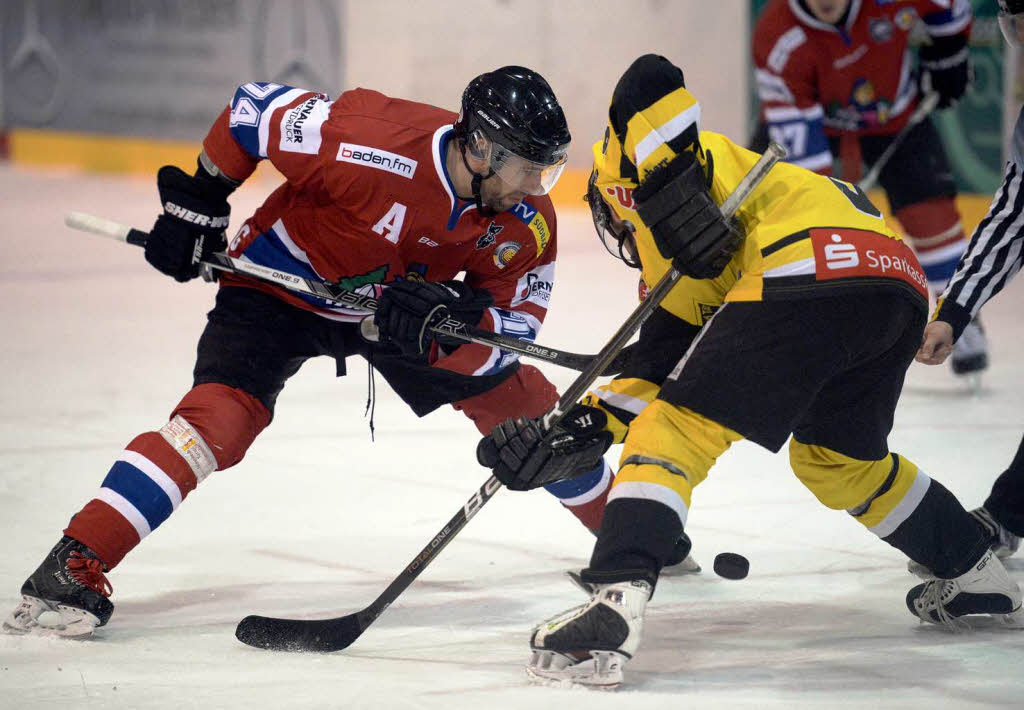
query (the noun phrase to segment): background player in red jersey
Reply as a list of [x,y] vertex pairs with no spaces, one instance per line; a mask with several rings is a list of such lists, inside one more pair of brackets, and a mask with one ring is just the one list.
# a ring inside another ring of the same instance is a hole
[[[786,146],[792,163],[826,174],[831,172],[834,156],[840,156],[844,180],[858,182],[863,163],[872,166],[904,127],[925,92],[937,92],[939,109],[949,107],[964,95],[970,79],[967,42],[972,19],[970,0],[769,0],[754,29],[753,52],[762,123],[752,147],[761,152],[769,137]],[[956,188],[938,132],[927,117],[912,129],[881,170],[878,181],[926,272],[933,295],[941,293],[965,249],[965,236],[955,201]],[[987,343],[977,319],[967,327],[952,357],[952,370],[958,374],[978,373],[988,367]],[[920,22],[930,41],[919,49],[920,63],[915,68],[907,37]]]
[[[483,434],[508,416],[540,416],[558,399],[555,389],[533,366],[519,364],[514,355],[487,347],[437,339],[426,325],[446,314],[486,329],[529,340],[536,338],[551,294],[557,248],[555,214],[546,193],[560,176],[570,139],[565,117],[549,85],[540,75],[521,67],[505,67],[475,78],[464,92],[460,114],[362,89],[345,92],[337,100],[306,90],[264,82],[242,84],[207,134],[194,176],[168,165],[157,173],[163,211],[151,231],[144,256],[154,267],[182,282],[198,276],[200,259],[227,247],[232,256],[380,296],[376,320],[383,342],[369,344],[359,337],[359,321],[367,314],[234,275],[222,276],[216,302],[199,342],[193,387],[175,407],[166,426],[135,437],[112,466],[95,497],[74,515],[62,538],[22,587],[23,600],[3,625],[11,633],[39,632],[43,612],[58,612],[46,631],[65,636],[86,636],[111,617],[110,586],[104,575],[180,505],[181,501],[209,474],[235,465],[271,420],[278,393],[305,360],[320,355],[333,357],[342,376],[348,355],[364,355],[420,417],[448,402],[471,418]],[[286,178],[227,245],[224,232],[229,220],[228,195],[267,158]],[[551,488],[589,528],[597,529],[611,473],[603,462],[582,479]]]

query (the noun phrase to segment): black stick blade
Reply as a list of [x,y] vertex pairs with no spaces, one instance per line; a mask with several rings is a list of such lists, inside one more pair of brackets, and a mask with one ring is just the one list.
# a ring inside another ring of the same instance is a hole
[[235,635],[239,641],[253,647],[269,650],[295,652],[333,652],[347,648],[360,636],[363,630],[355,613],[346,616],[323,620],[297,620],[281,619],[252,615],[246,617],[237,624]]

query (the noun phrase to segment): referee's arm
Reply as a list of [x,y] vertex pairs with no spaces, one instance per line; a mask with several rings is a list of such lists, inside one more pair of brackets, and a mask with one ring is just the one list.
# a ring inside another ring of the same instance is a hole
[[1012,161],[1007,164],[1002,186],[996,194],[986,216],[974,232],[955,272],[945,290],[939,298],[934,320],[944,321],[952,325],[954,341],[959,338],[965,327],[977,314],[985,303],[1001,290],[1020,269],[1024,260],[1024,195],[1021,166]]
[[954,343],[985,303],[1001,290],[1020,269],[1024,260],[1024,193],[1021,189],[1024,171],[1014,160],[1007,164],[1002,185],[992,201],[988,213],[975,230],[953,276],[938,301],[935,314],[925,330],[923,341],[916,358],[919,362],[932,365],[943,363],[952,351]]

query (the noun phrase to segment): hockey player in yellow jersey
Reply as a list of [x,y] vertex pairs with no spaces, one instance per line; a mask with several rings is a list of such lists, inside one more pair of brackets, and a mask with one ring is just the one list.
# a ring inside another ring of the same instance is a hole
[[948,490],[905,457],[888,450],[887,438],[906,371],[920,342],[927,311],[926,279],[917,260],[863,193],[852,185],[788,164],[777,164],[727,224],[718,208],[759,157],[716,133],[698,130],[700,105],[685,88],[682,72],[662,57],[647,54],[631,64],[614,89],[605,137],[596,144],[588,198],[598,232],[608,249],[642,271],[642,284],[654,285],[672,265],[685,275],[645,324],[617,378],[591,391],[547,437],[538,420],[506,421],[480,442],[477,456],[510,489],[527,490],[584,469],[614,441],[625,445],[590,563],[580,576],[592,593],[590,601],[540,624],[531,634],[531,677],[615,687],[640,640],[644,611],[664,563],[685,526],[692,490],[733,442],[745,438],[778,452],[788,438],[792,471],[826,507],[847,512],[877,536],[935,572],[938,578],[910,589],[905,600],[911,612],[927,622],[957,626],[967,614],[992,614],[1011,626],[1022,624],[1021,591],[992,553],[980,527]]

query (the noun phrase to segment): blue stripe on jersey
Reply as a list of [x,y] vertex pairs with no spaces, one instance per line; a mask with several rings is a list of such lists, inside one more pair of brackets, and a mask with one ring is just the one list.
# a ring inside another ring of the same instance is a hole
[[519,355],[516,353],[500,350],[500,355],[492,366],[480,373],[479,376],[487,376],[496,374],[510,366],[518,360]]
[[230,131],[236,142],[253,158],[257,160],[261,159],[259,133],[260,120],[263,112],[273,100],[294,87],[268,82],[251,82],[241,86],[236,90],[231,102]]
[[[248,247],[243,251],[243,255],[249,260],[259,265],[275,269],[309,279],[317,281],[323,280],[308,263],[296,258],[288,249],[272,228],[266,232],[256,237]],[[292,293],[317,308],[332,310],[337,309],[337,305],[320,298],[297,292]]]
[[499,319],[495,329],[497,333],[532,342],[537,338],[537,331],[522,314],[511,311],[496,308]]
[[273,229],[273,227],[254,239],[243,252],[244,256],[250,260],[260,265],[285,271],[306,278],[320,280],[319,276],[312,268],[309,263],[296,258],[288,249]]
[[[523,315],[516,312],[495,308],[491,311],[496,313],[498,318],[494,329],[496,333],[505,335],[529,342],[534,342],[537,336],[537,331]],[[520,356],[516,353],[499,349],[499,356],[489,369],[477,374],[483,376],[495,374],[513,364]]]
[[117,461],[111,468],[101,486],[110,489],[121,495],[135,507],[147,521],[152,531],[168,518],[173,511],[173,504],[163,489],[147,475],[135,466],[124,461]]
[[[454,230],[461,215],[469,209],[475,206],[474,201],[463,202],[457,193],[447,168],[446,160],[441,159],[441,166],[443,175],[453,199],[452,207],[446,227],[448,231]],[[439,155],[446,156],[449,143],[454,132],[450,130],[443,135],[439,142]]]

